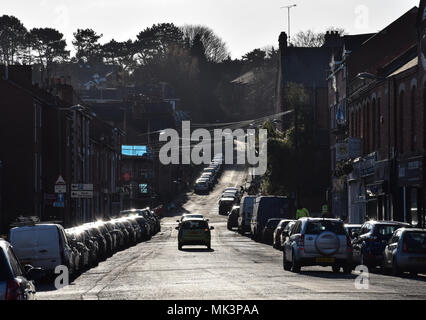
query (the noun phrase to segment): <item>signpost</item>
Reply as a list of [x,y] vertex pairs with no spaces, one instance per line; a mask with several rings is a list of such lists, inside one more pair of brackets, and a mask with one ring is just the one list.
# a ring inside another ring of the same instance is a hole
[[54,207],[58,207],[61,208],[65,207],[64,202],[64,194],[67,192],[66,187],[66,183],[62,176],[60,175],[57,180],[54,187],[54,191],[57,195],[57,199],[56,200],[53,204]]
[[81,198],[88,199],[93,198],[93,184],[71,184],[71,198]]

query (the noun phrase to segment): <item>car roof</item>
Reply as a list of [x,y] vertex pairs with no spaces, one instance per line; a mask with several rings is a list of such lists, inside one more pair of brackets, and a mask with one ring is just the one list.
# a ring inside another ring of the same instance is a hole
[[344,222],[340,219],[334,218],[321,218],[305,217],[301,217],[303,218],[299,218],[298,220],[307,221],[314,221],[312,222],[319,221],[325,221],[323,220],[329,221]]
[[7,247],[11,246],[9,242],[8,242],[2,238],[0,238],[0,247],[4,249],[9,248]]
[[62,226],[57,224],[53,224],[49,223],[50,224],[38,224],[26,226],[15,227],[11,229],[10,230],[10,231],[15,230],[31,230],[37,227],[39,228],[46,229],[54,228],[58,227],[62,227]]
[[207,220],[203,218],[187,217],[189,218],[185,218],[185,221],[206,221],[207,223]]
[[343,226],[348,227],[360,227],[363,225],[359,224],[346,224]]
[[224,197],[225,198],[221,198],[220,201],[234,201],[235,199],[234,198]]
[[365,223],[380,224],[386,224],[401,225],[410,226],[410,224],[402,222],[396,221],[382,221],[370,220],[365,222]]
[[416,228],[401,228],[397,230],[401,230],[407,232],[426,232],[426,229]]

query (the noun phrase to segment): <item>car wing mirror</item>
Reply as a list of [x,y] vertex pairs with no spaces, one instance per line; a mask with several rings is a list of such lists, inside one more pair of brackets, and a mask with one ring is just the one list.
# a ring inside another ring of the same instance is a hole
[[175,227],[176,230],[179,230],[179,227]]
[[356,232],[352,232],[351,236],[353,237],[351,238],[356,238],[360,235]]
[[26,274],[28,279],[29,280],[38,281],[42,279],[46,276],[46,271],[40,268],[33,268],[31,265],[31,270],[30,268]]
[[214,226],[212,226],[211,225],[210,230],[214,230]]

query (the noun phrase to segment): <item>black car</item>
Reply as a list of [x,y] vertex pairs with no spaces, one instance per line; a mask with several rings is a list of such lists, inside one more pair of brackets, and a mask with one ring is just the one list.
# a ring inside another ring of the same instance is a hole
[[353,250],[353,261],[355,265],[364,265],[370,268],[375,267],[382,264],[384,250],[388,242],[392,236],[395,230],[404,227],[410,227],[410,225],[406,223],[393,221],[367,221],[362,226],[357,237],[352,240]]
[[228,214],[232,209],[233,206],[235,202],[235,199],[233,198],[221,198],[219,201],[219,214],[222,215],[228,215]]
[[102,261],[106,259],[108,256],[108,246],[107,241],[102,234],[98,228],[92,223],[87,223],[89,224],[84,224],[83,227],[89,232],[91,239],[92,240],[97,242],[99,250],[98,253],[98,260]]
[[282,219],[278,218],[272,218],[268,220],[265,226],[262,231],[261,238],[262,241],[268,244],[272,244],[273,242],[273,235],[275,230]]
[[238,220],[239,216],[240,206],[234,206],[228,216],[227,225],[227,229],[230,230],[231,230],[238,227]]
[[19,260],[16,256],[11,245],[6,241],[0,238],[0,300],[34,300],[36,292],[34,284],[32,280],[38,280],[44,277],[44,272],[39,268],[34,268],[28,264],[23,268]]

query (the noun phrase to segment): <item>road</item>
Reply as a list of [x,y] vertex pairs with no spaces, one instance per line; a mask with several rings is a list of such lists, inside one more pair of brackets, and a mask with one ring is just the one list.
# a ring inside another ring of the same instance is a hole
[[227,230],[225,217],[218,215],[217,201],[223,188],[227,186],[239,186],[246,176],[245,169],[231,164],[225,169],[219,182],[209,195],[196,195],[188,192],[182,211],[200,212],[210,219],[210,224],[216,228],[212,232],[212,248],[209,252],[203,247],[185,247],[178,252],[176,222],[180,213],[162,219],[162,231],[150,240],[120,252],[81,275],[66,287],[56,290],[50,286],[38,286],[37,299],[193,299],[211,299],[215,300],[230,299],[379,299],[426,299],[426,276],[420,276],[416,278],[384,276],[378,272],[370,273],[368,289],[356,289],[355,284],[358,274],[346,275],[332,273],[331,268],[313,267],[303,268],[300,274],[284,271],[282,267],[282,253],[268,245],[252,241],[249,237],[240,235],[236,232]]

